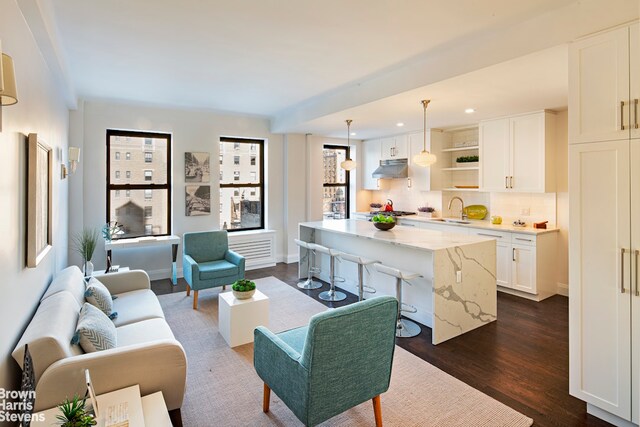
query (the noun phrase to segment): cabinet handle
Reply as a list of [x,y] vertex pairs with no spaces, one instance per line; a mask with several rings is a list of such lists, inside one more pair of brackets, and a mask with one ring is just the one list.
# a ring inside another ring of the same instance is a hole
[[528,239],[516,237],[515,240],[525,241],[529,242],[533,242],[532,241],[531,239]]
[[399,225],[411,227],[415,227],[415,224],[405,223],[406,222],[401,222],[401,224]]
[[639,101],[638,99],[634,99],[634,125],[635,129],[637,129],[639,128],[638,119],[638,105]]
[[620,287],[621,293],[625,293],[626,292],[624,284],[624,254],[626,253],[626,249],[625,248],[621,248],[621,268],[620,272],[621,274],[621,278]]
[[510,176],[510,188],[513,189],[513,176]]
[[621,129],[619,129],[624,131],[626,128],[624,124],[624,107],[625,103],[624,101],[620,101],[620,106],[621,124]]
[[502,238],[502,236],[489,234],[483,233],[477,233],[477,235],[492,237],[497,238]]
[[636,275],[635,279],[636,285],[636,296],[639,297],[640,297],[640,289],[638,289],[638,256],[640,253],[640,251],[636,249],[635,253],[636,257]]
[[508,178],[509,177],[505,176],[505,187],[506,189],[510,188],[508,186]]
[[512,261],[516,261],[516,256],[515,254],[516,248],[512,248]]

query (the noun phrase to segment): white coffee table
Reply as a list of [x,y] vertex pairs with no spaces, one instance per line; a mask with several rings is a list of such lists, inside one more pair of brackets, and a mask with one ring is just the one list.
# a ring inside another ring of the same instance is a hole
[[254,329],[258,326],[269,326],[269,298],[257,289],[252,298],[241,300],[236,299],[231,291],[219,294],[219,330],[221,334],[230,347],[234,347],[253,342],[254,336]]

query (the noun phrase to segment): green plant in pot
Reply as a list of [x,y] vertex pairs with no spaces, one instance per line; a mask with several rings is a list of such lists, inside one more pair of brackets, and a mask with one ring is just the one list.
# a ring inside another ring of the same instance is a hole
[[60,405],[58,407],[62,415],[57,415],[58,423],[63,427],[87,427],[96,425],[97,423],[94,417],[86,412],[85,407],[85,403],[86,399],[80,399],[78,395],[75,395],[73,399],[67,399]]
[[232,284],[232,289],[234,296],[238,299],[246,299],[250,298],[254,295],[256,288],[256,283],[247,279],[240,279]]
[[84,228],[80,233],[75,234],[72,240],[73,249],[83,258],[83,268],[85,277],[89,277],[93,272],[94,268],[91,260],[96,247],[99,236],[98,231],[92,228]]

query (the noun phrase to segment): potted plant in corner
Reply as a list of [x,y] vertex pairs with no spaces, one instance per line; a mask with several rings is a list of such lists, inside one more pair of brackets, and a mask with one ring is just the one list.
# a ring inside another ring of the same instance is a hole
[[425,206],[423,207],[419,207],[417,208],[418,212],[418,215],[421,216],[430,218],[434,217],[435,210],[433,207]]
[[94,417],[86,412],[85,407],[85,399],[80,399],[78,395],[75,395],[73,399],[69,400],[68,398],[61,404],[58,407],[61,413],[62,414],[56,417],[61,427],[88,427],[96,425],[97,423]]
[[240,279],[232,284],[232,290],[235,297],[240,300],[245,299],[249,299],[254,295],[256,288],[256,283],[247,279]]
[[85,228],[73,237],[73,249],[83,258],[83,264],[84,276],[88,277],[92,275],[94,268],[91,260],[97,244],[99,234],[95,229],[89,228]]

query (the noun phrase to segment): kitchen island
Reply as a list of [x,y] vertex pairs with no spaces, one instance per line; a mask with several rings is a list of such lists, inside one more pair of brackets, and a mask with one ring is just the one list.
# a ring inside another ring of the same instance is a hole
[[[403,286],[403,302],[416,307],[417,313],[406,313],[405,316],[432,328],[432,343],[437,344],[494,321],[497,317],[496,252],[496,240],[483,237],[398,226],[389,231],[378,231],[372,223],[355,220],[324,220],[326,221],[299,223],[299,239],[315,243],[349,253],[377,260],[385,265],[407,271],[421,273],[420,277]],[[395,279],[377,272],[372,267],[365,273],[365,285],[375,288],[377,294],[365,294],[365,298],[380,295],[395,295]],[[357,265],[343,260],[336,263],[336,275],[344,278],[346,282],[337,285],[357,294]],[[321,268],[320,278],[329,281],[329,258],[318,253],[315,264]],[[299,278],[307,277],[307,249],[300,248]]]

